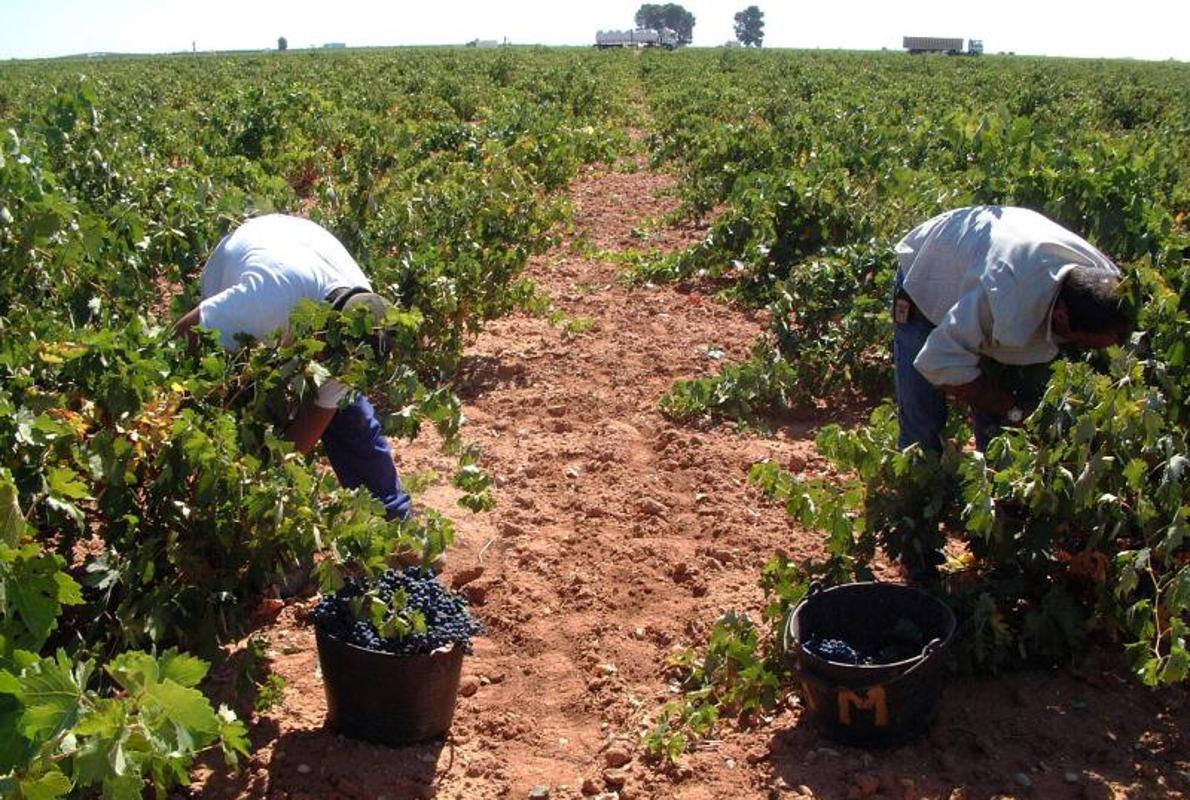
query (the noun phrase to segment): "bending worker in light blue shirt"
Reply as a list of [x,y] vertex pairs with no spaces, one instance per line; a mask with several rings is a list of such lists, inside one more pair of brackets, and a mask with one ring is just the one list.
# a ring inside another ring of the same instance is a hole
[[896,247],[899,265],[893,311],[895,378],[902,448],[917,443],[927,450],[940,452],[950,397],[973,406],[976,446],[981,452],[1004,424],[1017,425],[1033,410],[1043,394],[1050,361],[1057,357],[1060,344],[1100,349],[1122,342],[1133,325],[1119,292],[1121,272],[1109,258],[1083,239],[1032,210],[1011,207],[979,206],[947,211],[912,230]]
[[[176,335],[185,335],[197,325],[217,331],[225,348],[236,349],[238,335],[246,334],[258,340],[286,333],[290,314],[301,300],[326,301],[340,311],[363,304],[379,322],[391,304],[371,291],[372,286],[350,254],[332,234],[310,220],[275,214],[248,220],[219,243],[204,266],[201,281],[202,302],[179,320],[175,327]],[[322,384],[316,397],[296,411],[285,432],[300,453],[307,453],[320,441],[341,484],[349,489],[364,485],[386,508],[388,519],[403,519],[411,516],[411,500],[400,481],[389,442],[370,402],[362,393],[351,394],[343,384],[333,378]]]

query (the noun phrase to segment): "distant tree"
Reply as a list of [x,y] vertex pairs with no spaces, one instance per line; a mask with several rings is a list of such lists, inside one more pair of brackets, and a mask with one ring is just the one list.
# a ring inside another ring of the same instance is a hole
[[286,37],[283,36],[278,38],[277,44],[277,48],[279,51],[283,51],[287,50],[288,44]]
[[680,5],[672,3],[662,4],[643,4],[635,15],[635,22],[638,27],[658,29],[669,28],[677,33],[680,43],[688,45],[692,42],[692,32],[696,21],[693,14]]
[[753,5],[734,15],[736,39],[743,45],[761,47],[764,35],[764,26],[763,13],[758,6]]

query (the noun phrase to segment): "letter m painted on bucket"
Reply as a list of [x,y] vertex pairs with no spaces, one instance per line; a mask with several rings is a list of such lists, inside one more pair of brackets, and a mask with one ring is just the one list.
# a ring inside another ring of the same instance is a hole
[[852,706],[858,710],[872,710],[874,714],[874,726],[879,727],[888,726],[888,716],[886,694],[883,686],[875,686],[862,691],[863,697],[853,690],[842,690],[838,692],[839,723],[843,725],[851,725]]

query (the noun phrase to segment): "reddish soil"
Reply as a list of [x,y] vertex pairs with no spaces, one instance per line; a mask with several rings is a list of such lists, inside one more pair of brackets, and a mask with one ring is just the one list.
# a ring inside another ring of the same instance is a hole
[[[684,248],[702,236],[701,229],[661,223],[676,201],[662,193],[673,181],[645,171],[591,170],[571,187],[578,224],[559,247],[531,264],[530,273],[566,318],[517,315],[492,323],[471,347],[459,390],[466,404],[467,439],[482,446],[484,467],[497,479],[497,510],[477,515],[459,509],[445,477],[415,499],[456,519],[459,535],[444,574],[448,580],[482,570],[465,588],[488,631],[464,663],[464,689],[448,741],[394,749],[358,743],[324,731],[325,702],[311,628],[304,618],[312,600],[290,602],[263,631],[270,639],[271,669],[287,680],[282,703],[251,721],[255,753],[240,774],[204,770],[191,790],[196,796],[290,798],[578,798],[584,795],[627,798],[1030,798],[1185,797],[1190,787],[1190,758],[1182,735],[1190,722],[1183,690],[1151,692],[1116,678],[1114,668],[1095,669],[1089,679],[1058,672],[950,681],[930,737],[909,747],[869,752],[830,743],[809,726],[794,696],[759,726],[740,731],[730,724],[671,769],[649,762],[639,742],[649,717],[670,694],[663,666],[674,647],[703,644],[713,622],[727,609],[759,612],[759,569],[777,550],[803,557],[819,548],[819,535],[799,528],[745,480],[748,466],[767,457],[797,471],[825,472],[812,440],[816,425],[841,417],[837,410],[785,421],[771,438],[671,424],[656,405],[675,380],[714,373],[725,360],[743,359],[764,321],[687,287],[625,287],[605,251]],[[451,475],[453,461],[427,440],[397,447],[403,473]]]

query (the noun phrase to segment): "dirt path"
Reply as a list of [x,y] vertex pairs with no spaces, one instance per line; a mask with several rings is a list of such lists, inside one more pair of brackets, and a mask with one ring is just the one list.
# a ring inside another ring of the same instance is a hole
[[[1190,722],[1182,694],[1161,694],[1048,674],[954,683],[946,695],[940,722],[926,743],[871,754],[831,745],[803,723],[795,700],[757,731],[732,731],[690,755],[679,770],[662,772],[646,764],[639,743],[643,719],[670,695],[662,669],[673,647],[703,643],[712,623],[728,608],[758,611],[758,571],[775,551],[808,556],[818,537],[793,528],[782,510],[764,501],[746,482],[747,467],[766,456],[799,470],[824,470],[811,444],[814,420],[788,424],[772,439],[673,426],[657,412],[657,401],[676,379],[714,373],[723,359],[743,359],[763,322],[692,291],[669,287],[623,287],[611,259],[583,253],[687,246],[703,234],[693,227],[667,228],[657,223],[675,202],[661,193],[671,182],[661,175],[598,168],[572,186],[577,228],[557,249],[531,263],[530,273],[565,316],[559,321],[519,314],[493,323],[471,348],[460,388],[468,419],[467,438],[483,447],[483,464],[497,480],[497,510],[477,516],[454,507],[455,493],[441,480],[416,499],[457,519],[460,540],[449,556],[446,578],[483,569],[465,588],[488,631],[465,663],[464,688],[449,741],[393,750],[353,742],[322,731],[325,706],[311,628],[301,620],[308,603],[292,603],[268,629],[274,670],[288,681],[282,704],[253,724],[256,753],[240,778],[207,777],[194,789],[204,796],[302,798],[524,798],[546,786],[550,797],[687,798],[848,797],[868,775],[883,797],[1182,797],[1190,767],[1181,733]],[[398,449],[403,472],[450,475],[453,464],[426,441]]]

